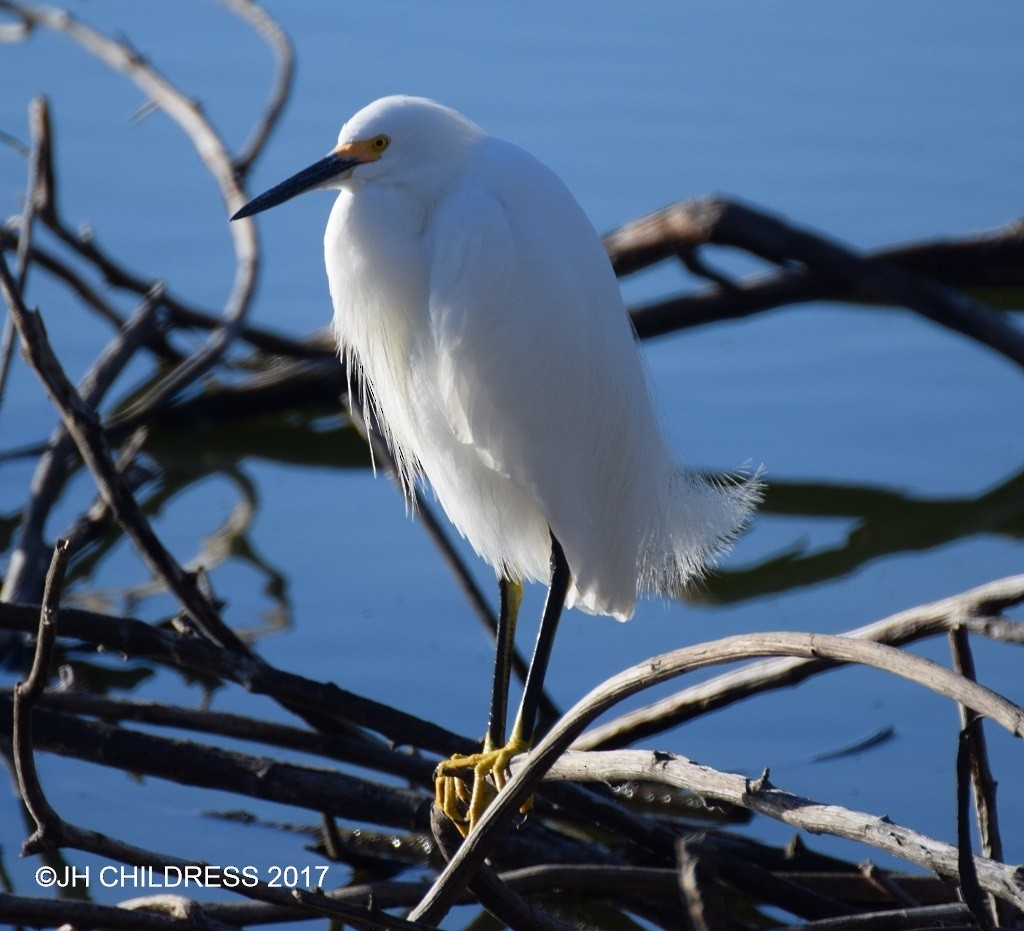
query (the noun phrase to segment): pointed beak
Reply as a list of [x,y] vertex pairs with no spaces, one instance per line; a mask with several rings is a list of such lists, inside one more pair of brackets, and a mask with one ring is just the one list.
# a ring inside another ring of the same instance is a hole
[[362,163],[361,158],[345,157],[337,152],[336,151],[251,200],[231,217],[232,221],[250,216],[283,203],[306,191],[320,187]]

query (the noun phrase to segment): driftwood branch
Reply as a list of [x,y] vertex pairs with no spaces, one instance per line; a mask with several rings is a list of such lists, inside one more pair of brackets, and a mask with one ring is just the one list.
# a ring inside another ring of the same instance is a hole
[[252,0],[220,0],[223,4],[237,16],[243,19],[260,35],[271,50],[275,59],[275,72],[272,88],[264,111],[254,127],[240,154],[234,160],[234,168],[238,177],[244,178],[263,149],[271,133],[276,126],[287,102],[292,86],[294,71],[294,55],[291,43],[287,35],[277,22],[260,6]]
[[[3,601],[34,601],[37,595],[42,557],[45,546],[43,538],[45,522],[68,475],[70,457],[75,447],[74,441],[65,426],[59,426],[51,436],[47,451],[40,457],[32,483],[32,494],[22,512],[16,544],[0,596]],[[78,389],[84,406],[95,410],[120,373],[154,330],[154,317],[161,293],[159,288],[152,292],[86,375]]]
[[[765,776],[755,781],[740,775],[719,772],[669,753],[645,751],[618,750],[588,752],[568,751],[549,768],[545,778],[612,783],[645,779],[687,790],[703,798],[739,805],[811,833],[825,833],[864,843],[953,879],[960,879],[959,850],[881,817],[799,797],[772,785]],[[1024,902],[1024,886],[1015,868],[987,858],[975,856],[972,861],[982,886],[1000,898],[1019,905]],[[527,761],[521,757],[513,761],[513,773],[525,772]]]
[[[53,185],[48,107],[45,98],[39,97],[30,103],[29,114],[32,142],[29,158],[29,176],[16,245],[16,264],[15,277],[19,290],[24,292],[27,282],[32,244],[33,228],[37,214],[44,210]],[[0,406],[4,397],[14,345],[15,330],[13,318],[9,315],[5,318],[0,340]]]
[[[722,198],[679,203],[628,224],[605,237],[605,246],[619,275],[629,273],[655,261],[709,244],[737,246],[774,263],[800,262],[804,270],[782,272],[750,286],[722,289],[732,311],[722,316],[742,316],[780,304],[831,296],[838,290],[905,307],[996,350],[1019,365],[1024,365],[1024,332],[1002,312],[958,290],[899,263],[907,254],[865,257],[821,235],[788,223],[754,207]],[[679,302],[662,302],[632,309],[633,322],[640,337],[658,335],[686,325]],[[1024,233],[1019,224],[1006,230],[1006,247],[1016,249],[1017,265],[1024,264]]]
[[[155,867],[202,867],[206,865],[143,850],[90,830],[80,828],[63,820],[49,803],[39,782],[35,766],[32,717],[34,706],[43,692],[51,667],[56,637],[62,583],[67,564],[68,548],[65,541],[58,541],[47,582],[33,662],[28,678],[16,688],[13,696],[12,744],[20,792],[27,808],[37,825],[35,833],[25,842],[24,851],[28,853],[56,847],[71,847],[94,853],[125,863]],[[314,914],[343,918],[357,927],[402,930],[423,927],[383,913],[370,914],[369,910],[333,901],[319,892],[277,889],[261,883],[248,887],[238,887],[240,894],[275,904],[299,904]],[[17,913],[18,902],[9,902],[12,912]],[[258,776],[261,780],[270,774],[261,769]],[[169,760],[178,756],[177,752],[163,756]],[[197,774],[203,769],[196,767],[190,771]],[[369,803],[377,809],[379,800]],[[66,728],[61,737],[67,738]]]
[[[934,663],[876,643],[829,635],[780,633],[731,637],[661,655],[624,671],[597,688],[568,711],[530,755],[530,763],[514,776],[467,837],[464,844],[438,879],[428,896],[411,912],[415,919],[436,922],[444,916],[515,810],[525,802],[546,771],[592,720],[626,697],[687,672],[756,655],[785,655],[863,663],[909,679],[965,705],[1001,725],[1016,736],[1024,736],[1024,709]],[[1003,890],[1015,902],[1019,893]],[[903,856],[913,859],[913,851],[903,851]]]
[[[683,722],[756,694],[783,686],[793,686],[830,668],[832,664],[820,659],[793,659],[756,662],[712,678],[659,701],[590,729],[575,742],[576,750],[622,747],[633,741],[662,732]],[[905,611],[847,633],[847,637],[897,646],[903,646],[925,637],[947,632],[958,627],[1016,642],[1024,642],[1024,624],[1000,618],[999,612],[1024,601],[1024,574],[990,582],[964,593]]]
[[[16,12],[34,27],[42,27],[66,35],[106,64],[129,78],[179,125],[189,138],[219,188],[229,216],[238,210],[247,200],[237,180],[234,163],[225,145],[196,102],[183,94],[124,43],[114,41],[73,18],[65,11],[49,7],[21,5],[2,0],[0,9]],[[255,226],[250,220],[230,225],[236,260],[235,280],[226,304],[222,324],[216,329],[205,347],[193,354],[169,376],[148,392],[146,399],[124,415],[127,420],[137,420],[147,411],[155,410],[214,365],[237,334],[249,305],[259,265],[259,257]]]
[[125,532],[130,537],[149,566],[181,600],[200,626],[216,641],[241,653],[248,653],[248,648],[222,621],[217,611],[196,585],[195,579],[183,571],[160,541],[118,472],[94,410],[86,404],[65,375],[50,346],[45,328],[39,315],[27,310],[3,259],[0,254],[0,286],[22,340],[26,358],[46,388],[80,454],[90,469],[100,490]]

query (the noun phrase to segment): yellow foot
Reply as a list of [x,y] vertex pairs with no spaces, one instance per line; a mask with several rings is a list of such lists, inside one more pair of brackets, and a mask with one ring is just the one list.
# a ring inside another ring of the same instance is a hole
[[[491,801],[507,782],[509,764],[512,758],[529,748],[524,741],[513,738],[503,747],[493,750],[486,741],[482,752],[469,755],[455,755],[449,760],[440,763],[434,772],[436,804],[455,825],[463,836],[467,835],[482,815]],[[466,777],[471,769],[473,778],[471,790],[467,789]],[[530,801],[520,810],[524,813],[529,810]]]

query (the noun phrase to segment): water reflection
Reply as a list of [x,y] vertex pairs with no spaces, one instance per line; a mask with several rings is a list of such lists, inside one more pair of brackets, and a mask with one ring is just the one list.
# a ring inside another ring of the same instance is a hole
[[707,598],[717,603],[733,603],[812,585],[846,576],[865,564],[880,557],[932,549],[976,536],[995,535],[1018,541],[1024,538],[1024,470],[973,498],[926,498],[876,487],[824,483],[771,481],[760,514],[813,518],[842,518],[851,523],[841,543],[811,552],[802,543],[746,569],[721,569],[708,584]]
[[[695,597],[707,603],[732,604],[842,578],[880,557],[932,549],[980,535],[998,535],[1017,541],[1024,538],[1024,471],[973,497],[924,497],[906,492],[864,485],[772,479],[758,519],[776,516],[811,521],[825,519],[842,522],[839,541],[814,547],[801,537],[753,565],[719,569]],[[144,495],[144,509],[154,519],[169,511],[189,490],[214,477],[228,484],[235,499],[215,530],[203,538],[189,564],[209,571],[232,561],[254,570],[262,581],[265,627],[247,631],[253,637],[290,626],[289,579],[265,558],[249,534],[260,507],[260,487],[251,474],[254,461],[321,469],[364,469],[371,464],[365,444],[342,413],[319,409],[189,426],[166,426],[153,435],[146,451],[159,467],[160,478]],[[112,533],[101,539],[76,562],[73,573],[79,600],[89,600],[96,610],[110,610],[114,598],[131,614],[143,599],[162,591],[156,582],[117,591],[82,594],[83,584],[95,575],[119,538]]]

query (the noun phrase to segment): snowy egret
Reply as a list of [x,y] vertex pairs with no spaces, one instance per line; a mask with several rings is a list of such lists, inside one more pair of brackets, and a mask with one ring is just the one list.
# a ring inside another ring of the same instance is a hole
[[[498,574],[501,604],[488,729],[481,754],[455,758],[437,769],[439,801],[453,819],[471,827],[489,799],[489,776],[500,790],[510,756],[529,747],[555,632],[564,605],[625,620],[632,615],[639,592],[677,595],[721,554],[745,524],[761,493],[756,479],[712,481],[674,463],[659,427],[628,317],[610,262],[581,207],[554,173],[516,145],[488,135],[461,114],[423,97],[391,96],[370,104],[347,121],[331,154],[249,202],[232,219],[250,216],[312,189],[339,190],[325,234],[325,258],[339,346],[394,455],[406,492],[425,477],[453,524]],[[538,636],[511,739],[505,740],[510,658],[524,580],[550,584]],[[468,798],[453,776],[474,769],[473,792]]]

